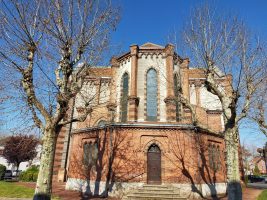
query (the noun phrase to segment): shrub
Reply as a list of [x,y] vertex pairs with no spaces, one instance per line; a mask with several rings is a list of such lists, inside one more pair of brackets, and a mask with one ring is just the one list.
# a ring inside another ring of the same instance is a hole
[[6,166],[5,166],[1,164],[0,165],[0,179],[1,181],[4,177],[4,175],[6,170]]
[[249,181],[248,176],[249,175],[245,175],[244,178],[244,182],[246,187],[247,186]]
[[256,165],[253,171],[253,175],[257,175],[257,176],[261,175],[260,172],[260,171],[257,165]]
[[30,182],[36,182],[37,180],[39,170],[37,166],[32,166],[25,171],[20,174],[20,179],[21,181]]

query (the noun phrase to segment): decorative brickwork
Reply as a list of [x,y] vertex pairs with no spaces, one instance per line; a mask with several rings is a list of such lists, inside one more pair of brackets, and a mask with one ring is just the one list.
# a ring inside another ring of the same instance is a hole
[[138,110],[137,108],[139,104],[139,98],[135,96],[129,96],[128,99],[129,107],[128,118],[129,116],[129,121],[137,121],[138,114]]
[[165,100],[164,100],[166,104],[166,105],[167,121],[170,122],[176,122],[176,97],[172,96],[165,98]]
[[138,62],[138,53],[139,49],[137,45],[133,45],[130,47],[131,53],[131,83],[130,90],[129,103],[129,112],[128,120],[131,121],[137,121],[137,115],[138,117],[137,111],[138,111],[137,107],[139,102],[137,95],[137,80]]

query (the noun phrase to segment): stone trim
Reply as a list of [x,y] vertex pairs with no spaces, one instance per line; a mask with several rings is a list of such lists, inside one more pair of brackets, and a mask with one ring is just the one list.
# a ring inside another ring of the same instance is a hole
[[106,117],[102,116],[100,117],[96,120],[94,121],[93,126],[97,126],[98,123],[103,120],[108,122],[108,119]]
[[[87,133],[92,131],[96,131],[112,127],[117,128],[121,128],[136,129],[140,130],[153,129],[158,129],[159,131],[163,130],[163,131],[182,130],[186,130],[190,131],[195,130],[193,131],[198,130],[198,128],[195,126],[191,124],[185,124],[169,123],[171,124],[161,123],[157,122],[152,124],[144,122],[145,123],[118,123],[106,124],[105,126],[97,127],[91,127],[79,129],[72,131],[72,134],[80,134]],[[222,135],[207,133],[207,135],[212,135],[220,138],[224,138],[223,137]],[[199,129],[199,133],[200,132],[202,133],[200,134],[205,134],[205,132]]]
[[155,50],[157,51],[148,51],[150,52],[146,51],[142,51],[138,53],[138,58],[146,57],[144,58],[147,59],[150,55],[150,57],[152,60],[155,55],[156,59],[157,59],[161,56],[163,59],[164,55],[162,49],[161,51]]
[[[162,154],[167,151],[164,150],[162,143],[161,145],[161,141],[160,143],[157,139],[153,139],[151,140],[147,143],[143,146],[145,147],[141,147],[143,148],[143,152],[146,154],[148,151],[149,147],[153,144],[154,144],[158,145],[161,151],[161,155]],[[151,136],[153,136],[152,134]]]

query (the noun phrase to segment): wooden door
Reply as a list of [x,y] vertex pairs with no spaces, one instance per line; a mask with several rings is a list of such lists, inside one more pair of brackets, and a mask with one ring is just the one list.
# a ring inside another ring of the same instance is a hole
[[152,144],[149,148],[147,154],[147,180],[148,184],[161,184],[161,152],[159,148],[156,144]]

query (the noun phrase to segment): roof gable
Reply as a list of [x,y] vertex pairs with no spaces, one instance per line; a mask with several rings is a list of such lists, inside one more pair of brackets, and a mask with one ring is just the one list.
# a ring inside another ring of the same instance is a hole
[[164,47],[150,42],[148,42],[140,46],[141,49],[164,49]]

